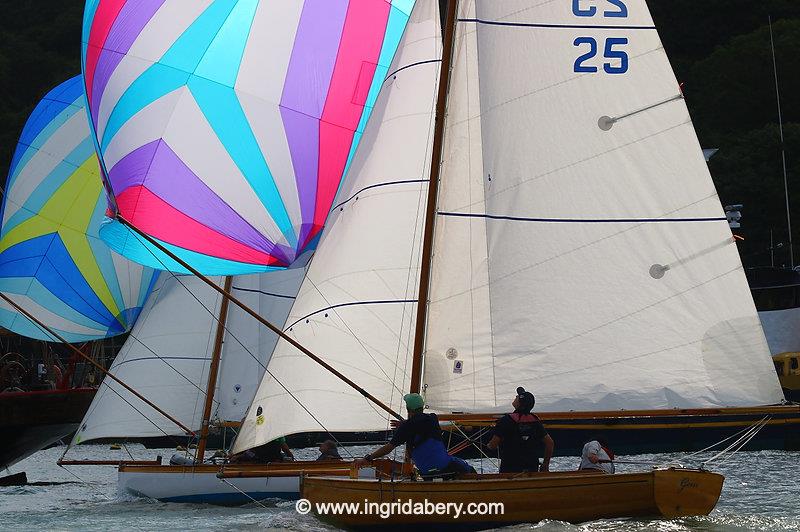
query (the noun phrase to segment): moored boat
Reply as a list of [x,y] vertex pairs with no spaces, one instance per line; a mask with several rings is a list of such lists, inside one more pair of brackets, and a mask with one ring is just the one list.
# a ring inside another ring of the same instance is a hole
[[70,388],[52,390],[0,392],[0,470],[8,468],[39,450],[68,436],[77,429],[96,392],[96,388]]
[[[599,519],[626,517],[672,518],[705,515],[712,511],[719,499],[724,480],[723,475],[703,470],[668,468],[644,472],[611,475],[593,472],[569,472],[466,475],[462,478],[437,482],[383,479],[358,479],[304,476],[301,482],[301,495],[311,503],[310,509],[323,520],[347,528],[407,525],[441,525],[458,523],[458,527],[506,525],[550,519],[575,523]],[[435,511],[433,505],[443,505],[446,511]],[[398,504],[392,510],[390,503]]]

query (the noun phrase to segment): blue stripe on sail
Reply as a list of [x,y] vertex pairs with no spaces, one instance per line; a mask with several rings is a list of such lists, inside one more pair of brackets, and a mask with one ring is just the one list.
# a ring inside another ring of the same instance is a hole
[[255,136],[233,88],[199,77],[193,76],[188,83],[190,89],[202,111],[232,159],[272,217],[291,247],[297,247],[297,237],[274,179]]
[[72,107],[72,111],[67,113],[67,117],[82,109],[79,101],[76,105],[76,100],[82,97],[83,89],[82,76],[79,75],[63,83],[52,90],[44,97],[36,107],[27,121],[20,138],[20,143],[31,144],[44,128],[51,123],[53,119],[70,107]]
[[[0,291],[9,294],[18,294],[25,295],[47,310],[69,322],[74,323],[80,327],[97,330],[97,336],[102,336],[102,331],[106,329],[108,325],[104,323],[99,323],[85,316],[54,295],[37,280],[31,277],[0,278]],[[23,320],[28,321],[24,316]]]
[[[86,0],[84,10],[82,30],[82,37],[83,47],[85,48],[88,41],[92,23],[99,4],[101,0]],[[85,57],[85,52],[82,56]]]
[[[15,312],[0,308],[0,326],[1,326],[17,334],[36,339],[45,341],[54,342],[58,340],[52,336],[23,316]],[[96,335],[80,334],[70,331],[66,331],[53,327],[49,327],[68,342],[73,343],[101,339],[103,336],[99,333]]]
[[14,155],[16,159],[12,166],[9,174],[10,176],[6,186],[7,191],[11,189],[20,172],[47,142],[60,127],[72,117],[76,113],[85,111],[73,105],[62,110],[62,112],[51,119],[51,121],[34,136],[23,132]]
[[163,56],[159,62],[152,65],[127,89],[115,106],[110,116],[100,144],[103,153],[111,140],[126,122],[142,109],[160,98],[186,84],[191,73],[196,69],[206,50],[211,43],[235,5],[237,0],[217,0],[210,5],[188,28]]
[[618,25],[614,26],[608,25],[585,25],[563,24],[533,23],[512,22],[502,21],[492,21],[475,18],[466,18],[464,19],[458,19],[459,22],[474,23],[486,25],[513,27],[553,28],[560,29],[587,29],[610,30],[656,30],[656,26],[632,26]]
[[681,223],[704,222],[712,222],[727,221],[727,217],[707,217],[685,218],[630,218],[608,219],[552,218],[517,217],[518,216],[496,215],[473,213],[441,212],[437,212],[438,216],[469,218],[479,218],[495,220],[549,223],[601,224],[614,223],[622,223],[626,224],[635,223]]
[[60,238],[56,238],[52,243],[45,258],[35,276],[42,284],[46,288],[64,302],[89,318],[109,326],[115,318],[106,307],[83,276]]
[[391,3],[393,8],[398,9],[403,12],[408,19],[412,11],[415,4],[416,0],[392,0]]
[[195,75],[233,87],[237,78],[240,65],[250,33],[251,26],[258,4],[258,0],[240,0],[210,45],[195,71]]
[[50,292],[71,307],[90,319],[102,324],[110,325],[114,317],[100,300],[78,269],[57,233],[53,233],[25,241],[6,250],[0,256],[0,277],[34,277]]
[[[128,228],[116,221],[106,220],[100,231],[101,238],[115,251],[136,262],[152,268],[186,274],[190,273],[168,256],[133,235]],[[207,275],[235,275],[266,272],[276,270],[280,268],[238,262],[221,259],[198,253],[155,239],[168,250]]]
[[185,85],[189,77],[188,73],[157,63],[148,68],[142,75],[133,82],[120,99],[109,117],[100,145],[101,150],[105,152],[107,146],[124,124],[145,107],[171,92]]
[[152,291],[161,273],[159,270],[150,270],[146,269],[143,269],[139,292],[137,301],[143,306],[147,298]]
[[[54,193],[58,190],[75,171],[80,166],[90,157],[95,158],[93,139],[87,138],[59,163],[55,167],[33,192],[28,196],[22,207],[13,214],[2,228],[2,234],[6,234],[13,228],[36,215],[52,197]],[[71,163],[66,160],[79,160],[83,157],[83,162],[79,164]]]

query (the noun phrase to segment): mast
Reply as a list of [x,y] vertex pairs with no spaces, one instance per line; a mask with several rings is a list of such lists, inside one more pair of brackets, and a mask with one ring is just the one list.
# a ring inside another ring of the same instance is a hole
[[771,48],[775,85],[780,136],[782,159],[786,209],[787,220],[788,238],[791,268],[794,269],[795,264],[794,260],[792,231],[790,207],[786,157],[781,104],[779,84],[774,41],[772,26],[771,16],[768,16]]
[[429,179],[421,262],[419,293],[417,308],[415,337],[412,363],[410,393],[419,393],[421,388],[422,368],[422,358],[425,341],[425,328],[426,324],[433,241],[434,226],[443,148],[444,127],[455,35],[455,26],[457,22],[458,0],[447,0],[447,16],[445,24],[444,44],[437,99],[430,179]]
[[128,227],[154,247],[168,256],[220,294],[226,299],[231,301],[247,313],[280,337],[354,389],[377,406],[399,420],[403,420],[402,416],[351,380],[306,348],[290,337],[277,327],[261,316],[235,297],[221,288],[149,235],[142,231],[121,215],[117,214],[116,219],[122,224]]
[[[214,346],[209,369],[209,373],[201,427],[200,438],[197,447],[195,457],[195,462],[198,458],[202,464],[204,458],[209,430],[209,425],[220,361],[226,322],[228,313],[229,302],[228,298],[223,297],[220,308]],[[226,276],[224,286],[224,291],[230,293],[232,285],[232,276]]]

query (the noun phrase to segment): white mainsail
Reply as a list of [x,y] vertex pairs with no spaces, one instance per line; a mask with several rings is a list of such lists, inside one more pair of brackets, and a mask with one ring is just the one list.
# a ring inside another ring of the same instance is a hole
[[[289,318],[285,332],[399,412],[403,394],[409,388],[423,215],[427,189],[441,42],[438,11],[435,0],[418,0],[361,142],[362,147],[355,156],[323,235]],[[388,426],[388,415],[284,341],[280,340],[232,450],[236,452],[262,444],[278,436],[296,432],[334,430],[342,431],[373,430]]]
[[[735,244],[704,160],[684,101],[644,0],[583,2],[465,1],[460,4],[450,85],[435,232],[422,387],[429,407],[438,412],[506,410],[519,384],[537,393],[537,410],[588,411],[776,404],[782,399]],[[366,135],[344,199],[356,194],[360,200],[332,218],[290,318],[289,334],[394,409],[407,386],[384,368],[410,369],[412,303],[400,317],[387,306],[349,305],[370,300],[377,272],[404,266],[404,281],[417,266],[418,238],[398,257],[395,239],[417,233],[424,217],[419,199],[386,198],[386,190],[356,192],[422,155],[411,143],[419,136],[407,135],[403,143],[385,135],[399,124],[390,117],[396,91],[407,86],[399,75]],[[233,449],[241,451],[285,434],[318,430],[352,430],[385,427],[386,415],[284,342],[280,342]],[[413,298],[409,283],[401,290],[387,282],[383,290],[397,300]],[[390,346],[402,347],[392,367]],[[412,41],[410,25],[399,58]],[[428,85],[418,83],[414,90],[428,94]],[[423,69],[409,69],[408,73],[423,76]]]
[[[109,371],[193,431],[200,428],[222,297],[199,279],[189,276],[165,275],[161,276],[140,317]],[[233,304],[229,307],[211,418],[226,421],[240,421],[254,396],[276,342],[277,337]],[[180,428],[110,379],[104,379],[73,441],[77,443],[108,437],[148,437],[183,434]],[[231,293],[272,322],[283,324],[302,281],[309,252],[298,263],[298,267],[261,274],[234,276]],[[219,286],[224,286],[224,277],[214,277],[213,281]]]
[[775,404],[783,398],[730,230],[705,163],[684,100],[644,0],[588,2],[464,1],[457,30],[456,60],[452,76],[437,217],[425,359],[426,401],[436,411],[487,411],[507,409],[517,385],[535,391],[539,411],[647,409]]

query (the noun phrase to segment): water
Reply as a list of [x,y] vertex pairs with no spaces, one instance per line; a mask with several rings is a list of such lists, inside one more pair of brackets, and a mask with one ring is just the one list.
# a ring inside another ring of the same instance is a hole
[[[120,496],[116,490],[116,470],[111,467],[70,467],[68,471],[54,465],[64,448],[53,448],[38,453],[13,467],[10,472],[26,471],[30,482],[70,482],[65,484],[45,486],[0,487],[0,530],[29,531],[65,531],[144,530],[148,531],[277,530],[334,530],[310,516],[300,516],[295,512],[293,501],[271,501],[264,507],[256,505],[238,508],[166,503]],[[713,468],[727,476],[719,505],[710,516],[668,521],[608,520],[576,525],[554,522],[508,527],[512,530],[562,531],[713,531],[790,530],[800,532],[800,453],[767,451],[737,454],[727,463]],[[89,445],[70,450],[70,459],[119,459],[128,455],[124,450],[110,450],[107,445]],[[663,462],[680,461],[682,455],[662,454],[618,458],[622,460]],[[152,459],[159,453],[168,458],[173,450],[154,451],[130,445],[130,450],[137,459]],[[575,458],[555,458],[552,465],[552,470],[572,470],[578,465]],[[315,458],[316,449],[295,450],[297,458]],[[476,468],[492,469],[488,462],[472,461]],[[617,471],[634,470],[643,466],[621,465]],[[372,448],[354,448],[353,453],[361,456]]]

